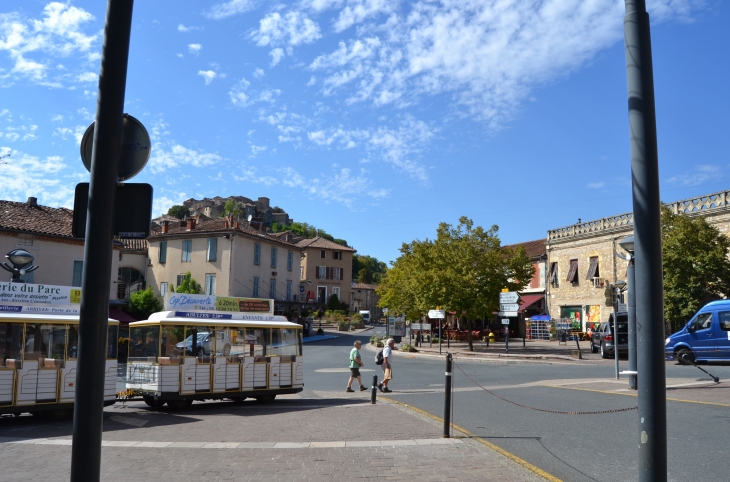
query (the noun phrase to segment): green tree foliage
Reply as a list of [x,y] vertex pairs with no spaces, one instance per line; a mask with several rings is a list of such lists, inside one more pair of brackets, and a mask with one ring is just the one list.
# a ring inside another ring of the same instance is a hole
[[[410,319],[417,319],[436,306],[441,306],[450,311],[454,311],[470,322],[499,309],[499,293],[503,287],[515,292],[523,287],[533,274],[533,267],[523,248],[507,249],[501,247],[496,224],[487,230],[473,224],[472,220],[462,216],[457,227],[444,223],[439,224],[435,240],[414,241],[401,247],[401,255],[387,272],[378,289],[380,297],[379,306],[403,313]],[[471,337],[468,338],[472,349]]]
[[176,292],[186,294],[199,294],[203,291],[201,285],[192,278],[191,272],[188,271],[184,276],[183,280],[181,284],[177,286]]
[[[352,265],[353,281],[379,284],[383,275],[387,270],[387,264],[381,261],[376,258],[366,255],[353,254]],[[360,274],[363,269],[366,269],[369,274],[369,279],[367,273],[364,274],[365,278],[370,280],[368,281],[362,281],[360,278]]]
[[364,267],[365,268],[360,269],[358,273],[357,272],[357,277],[356,281],[360,283],[364,283],[368,284],[372,283],[372,274],[368,268]]
[[221,217],[228,216],[238,216],[243,214],[243,211],[235,200],[229,198],[224,205],[223,212],[221,213]]
[[730,239],[713,226],[709,225],[704,217],[690,217],[684,214],[674,214],[664,206],[661,214],[662,236],[662,247],[664,282],[664,310],[666,320],[672,323],[673,328],[686,321],[702,306],[711,301],[721,299],[730,293],[730,261],[727,256],[730,248]]
[[284,210],[278,206],[274,206],[273,208],[272,206],[272,212],[275,213],[284,213]]
[[130,314],[135,317],[141,319],[146,319],[153,313],[162,311],[163,307],[162,300],[154,294],[152,287],[148,287],[147,289],[135,292],[130,295],[129,310]]
[[341,306],[339,299],[337,294],[332,294],[334,295],[331,295],[329,300],[327,304],[327,309],[332,311],[339,310],[340,310]]
[[180,205],[174,205],[168,210],[167,215],[172,216],[179,219],[183,219],[190,215],[190,211],[187,207]]

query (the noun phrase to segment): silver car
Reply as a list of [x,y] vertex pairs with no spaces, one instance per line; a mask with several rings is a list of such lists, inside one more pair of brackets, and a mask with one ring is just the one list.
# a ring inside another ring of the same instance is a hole
[[596,331],[592,334],[590,347],[592,353],[596,353],[600,351],[602,358],[608,358],[614,355],[615,349],[617,346],[619,354],[628,354],[628,313],[624,312],[620,312],[616,314],[617,318],[617,329],[618,335],[614,334],[613,320],[614,314],[611,314],[608,322],[602,322]]

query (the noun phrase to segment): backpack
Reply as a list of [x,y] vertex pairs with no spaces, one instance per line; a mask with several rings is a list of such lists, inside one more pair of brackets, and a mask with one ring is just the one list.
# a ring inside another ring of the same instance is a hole
[[382,365],[384,362],[383,351],[382,349],[378,351],[375,356],[375,364],[378,365]]

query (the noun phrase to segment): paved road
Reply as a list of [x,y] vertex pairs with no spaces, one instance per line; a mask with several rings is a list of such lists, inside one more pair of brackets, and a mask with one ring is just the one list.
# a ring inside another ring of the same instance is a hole
[[[566,481],[610,481],[635,480],[637,476],[637,411],[631,411],[592,415],[561,415],[523,408],[499,399],[478,387],[461,372],[455,368],[454,423]],[[560,411],[591,411],[614,410],[636,406],[637,397],[574,389],[569,387],[604,389],[614,378],[613,363],[560,363],[507,361],[489,362],[457,360],[458,366],[476,382],[504,398],[530,407]],[[730,459],[725,436],[730,425],[729,407],[668,400],[668,451],[670,480],[725,481],[730,470]],[[444,360],[424,357],[409,358],[404,354],[395,358],[392,398],[440,416],[443,412]],[[307,346],[307,387],[313,387],[317,395],[344,390],[347,374],[327,371],[345,366],[348,348],[355,337],[344,335],[337,339]],[[667,363],[667,378],[688,383],[708,380],[697,368]],[[730,386],[722,384],[715,389],[715,402],[730,403]],[[730,366],[711,366],[710,371],[722,380],[730,380]],[[367,369],[379,369],[372,361],[374,351],[362,351]],[[684,387],[670,391],[669,398],[682,399],[685,391],[699,389]],[[559,381],[545,387],[543,382],[547,380]],[[380,371],[364,372],[368,377]]]

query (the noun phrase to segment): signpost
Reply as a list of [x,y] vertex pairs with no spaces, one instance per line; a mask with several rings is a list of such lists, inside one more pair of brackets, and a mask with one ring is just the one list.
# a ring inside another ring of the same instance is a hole
[[502,320],[502,325],[505,325],[505,345],[506,353],[509,353],[509,317],[518,317],[520,295],[516,292],[510,292],[505,289],[499,294],[499,299],[500,307],[499,316],[504,317]]
[[436,310],[429,310],[428,317],[432,319],[439,319],[439,328],[438,332],[439,338],[439,354],[441,354],[442,338],[442,322],[441,320],[445,318],[445,310],[441,310],[438,306]]

